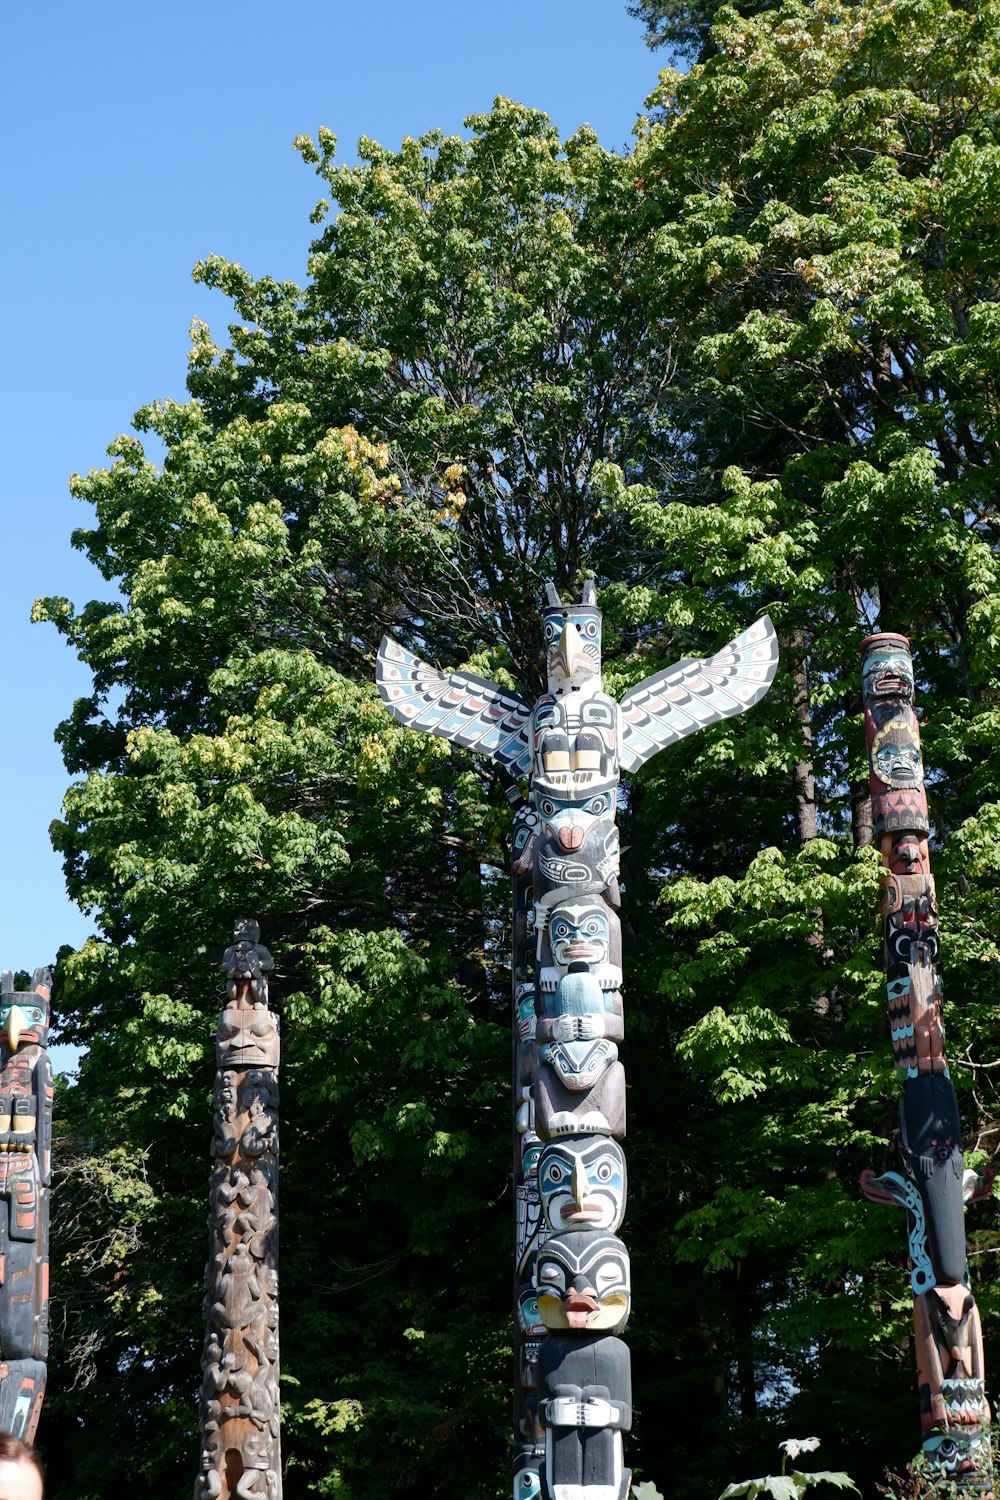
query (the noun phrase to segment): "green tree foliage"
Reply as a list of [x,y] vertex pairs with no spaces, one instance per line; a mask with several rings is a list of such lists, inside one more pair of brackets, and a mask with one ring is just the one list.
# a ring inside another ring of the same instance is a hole
[[[358,167],[338,166],[330,134],[298,143],[324,183],[307,286],[298,289],[212,258],[196,272],[236,306],[227,345],[195,327],[187,404],[157,403],[137,415],[165,455],[154,465],[137,439],[117,439],[110,468],[74,482],[97,518],[76,540],[121,592],[120,603],[38,606],[93,668],[95,688],[59,730],[76,783],[56,831],[73,895],[95,914],[96,937],[59,966],[63,1031],[90,1048],[78,1084],[64,1096],[55,1283],[63,1314],[48,1425],[57,1496],[97,1497],[126,1482],[175,1493],[193,1437],[217,954],[241,911],[260,917],[284,1014],[282,1324],[288,1496],[503,1495],[510,1198],[503,796],[488,767],[393,726],[371,689],[373,650],[384,627],[432,659],[538,690],[537,598],[545,575],[570,588],[590,569],[604,592],[608,681],[618,691],[663,664],[714,649],[767,607],[784,644],[782,677],[758,709],[668,751],[628,787],[624,820],[634,1321],[635,1467],[686,1500],[766,1466],[778,1412],[864,1484],[918,1445],[902,1221],[859,1200],[857,1171],[890,1162],[894,1101],[874,919],[878,863],[866,825],[857,644],[873,625],[910,633],[921,679],[949,989],[949,1039],[967,1124],[985,1147],[996,1111],[987,1062],[996,1043],[997,621],[994,505],[1000,10],[954,11],[941,0],[843,6],[822,0],[749,19],[720,11],[712,57],[685,76],[666,72],[632,154],[606,153],[587,130],[562,143],[543,116],[500,100],[461,140],[432,134],[391,151],[363,141]],[[988,1320],[995,1310],[982,1273],[992,1233],[976,1230],[972,1274]]]
[[[627,13],[644,24],[646,32],[645,41],[651,49],[667,46],[675,56],[703,59],[717,50],[710,34],[724,0],[635,0],[625,6]],[[766,0],[740,0],[740,4],[729,7],[746,16],[758,15],[766,6]]]

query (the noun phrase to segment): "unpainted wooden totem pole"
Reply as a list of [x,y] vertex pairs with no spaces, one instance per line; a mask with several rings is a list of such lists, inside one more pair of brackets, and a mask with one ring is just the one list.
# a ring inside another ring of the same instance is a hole
[[51,1177],[52,1075],[47,1050],[51,980],[48,969],[35,969],[30,992],[14,991],[12,974],[5,970],[0,981],[0,1195],[3,1205],[0,1215],[0,1429],[30,1443],[34,1439],[45,1389],[49,1298],[48,1214]]
[[969,1285],[963,1205],[989,1195],[993,1173],[965,1172],[957,1098],[945,1055],[938,962],[938,911],[928,852],[929,826],[918,725],[914,709],[914,676],[908,640],[902,635],[878,634],[862,643],[862,677],[874,832],[884,864],[882,906],[889,1023],[895,1064],[902,1078],[900,1113],[902,1158],[905,1173],[862,1174],[862,1189],[872,1201],[898,1204],[907,1210],[921,1419],[929,1496],[938,1492],[935,1486],[954,1483],[959,1494],[992,1494],[993,1481],[980,1319]]
[[624,1034],[618,838],[615,816],[620,771],[633,772],[662,748],[695,731],[753,706],[769,688],[778,663],[775,635],[766,617],[706,661],[685,660],[639,684],[619,704],[602,690],[600,616],[593,582],[586,583],[580,604],[564,604],[550,583],[542,619],[548,690],[533,706],[501,687],[464,673],[442,674],[387,637],[379,650],[377,682],[386,706],[400,722],[488,755],[508,774],[512,800],[515,1266],[514,1500],[625,1500],[631,1484],[621,1441],[632,1420],[630,1355],[621,1338],[631,1302],[629,1252],[617,1235],[625,1210],[625,1073],[617,1051]]
[[202,1454],[194,1500],[281,1500],[279,1412],[278,1283],[278,1094],[279,1042],[277,1017],[268,1009],[267,973],[274,966],[270,954],[259,942],[258,924],[241,918],[221,964],[226,974],[228,1001],[218,1020],[211,1204],[203,1312],[207,1323],[200,1408]]

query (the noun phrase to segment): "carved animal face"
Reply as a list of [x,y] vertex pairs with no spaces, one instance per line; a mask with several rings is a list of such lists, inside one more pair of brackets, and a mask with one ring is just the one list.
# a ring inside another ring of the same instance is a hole
[[912,875],[922,873],[929,873],[929,860],[927,839],[909,832],[885,836],[882,841],[883,858],[889,869],[896,875]]
[[50,1016],[48,992],[44,989],[28,992],[19,992],[6,988],[0,994],[0,1038],[6,1042],[12,1052],[31,1044],[44,1046],[47,1042]]
[[537,874],[536,899],[548,889],[566,887],[580,892],[601,890],[618,875],[620,855],[619,836],[614,819],[614,792],[602,791],[579,803],[561,802],[547,796],[540,798],[538,806],[543,820],[537,855]]
[[579,1092],[591,1089],[601,1077],[618,1060],[618,1048],[614,1042],[606,1038],[598,1038],[575,1041],[560,1041],[547,1043],[540,1050],[540,1060],[550,1065],[557,1079],[565,1088]]
[[923,1442],[923,1454],[927,1464],[928,1477],[939,1482],[954,1479],[958,1476],[963,1476],[968,1480],[975,1473],[981,1473],[986,1478],[989,1459],[988,1439],[978,1427],[963,1429],[957,1426],[944,1433],[931,1436]]
[[544,611],[542,622],[549,692],[558,694],[578,688],[601,674],[601,611],[592,605],[574,604]]
[[614,789],[606,789],[592,794],[579,801],[543,795],[538,798],[538,812],[541,818],[543,835],[555,840],[566,852],[570,852],[581,844],[586,836],[584,831],[574,835],[568,831],[576,823],[583,831],[590,826],[590,820],[614,818],[616,801]]
[[569,1229],[589,1227],[613,1233],[620,1225],[624,1214],[626,1195],[626,1168],[624,1154],[615,1141],[606,1136],[579,1138],[564,1138],[551,1142],[544,1148],[539,1162],[538,1177],[543,1212],[549,1228],[557,1234]]
[[538,1252],[535,1276],[539,1312],[546,1327],[555,1330],[599,1331],[616,1332],[623,1328],[629,1314],[631,1293],[629,1256],[625,1245],[613,1235],[588,1231],[572,1231],[549,1239]]
[[919,786],[923,780],[923,768],[915,728],[897,719],[893,719],[877,732],[872,744],[872,763],[876,774],[888,788],[903,790]]

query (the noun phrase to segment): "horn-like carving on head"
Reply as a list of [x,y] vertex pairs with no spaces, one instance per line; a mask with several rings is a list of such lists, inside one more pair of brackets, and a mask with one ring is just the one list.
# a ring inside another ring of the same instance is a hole
[[549,608],[562,608],[562,602],[553,582],[548,579],[545,584],[545,591],[546,603]]
[[591,577],[584,581],[581,600],[582,604],[587,605],[596,606],[597,600],[596,587],[595,580]]

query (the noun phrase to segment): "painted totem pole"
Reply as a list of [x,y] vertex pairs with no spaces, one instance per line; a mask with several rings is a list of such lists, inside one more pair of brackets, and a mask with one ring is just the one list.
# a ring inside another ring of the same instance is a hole
[[278,1087],[279,1041],[277,1019],[268,1008],[267,972],[274,966],[270,954],[260,943],[257,923],[241,918],[221,964],[226,973],[228,1002],[218,1021],[211,1205],[203,1313],[207,1323],[200,1408],[202,1455],[194,1500],[281,1500],[278,1319]]
[[14,991],[12,974],[5,970],[0,981],[0,1197],[4,1205],[0,1212],[0,1429],[31,1443],[37,1427],[45,1387],[48,1340],[48,1202],[51,1179],[52,1075],[47,1049],[51,979],[47,968],[35,969],[30,992]]
[[514,815],[512,844],[513,930],[515,1288],[514,1500],[624,1500],[631,1484],[621,1442],[632,1416],[630,1356],[621,1338],[631,1301],[629,1253],[617,1235],[625,1210],[625,1073],[617,1051],[624,1034],[616,798],[620,771],[633,772],[659,750],[694,731],[751,707],[768,689],[777,666],[777,645],[769,619],[762,619],[710,659],[685,661],[642,682],[618,703],[602,690],[601,621],[593,582],[585,584],[581,603],[564,605],[550,583],[542,619],[548,690],[532,707],[514,693],[462,672],[443,675],[388,638],[381,643],[376,678],[388,711],[405,725],[437,734],[494,759],[509,777]]
[[874,1201],[898,1204],[907,1210],[923,1447],[931,1484],[952,1481],[962,1495],[992,1492],[992,1469],[979,1314],[968,1283],[963,1204],[988,1195],[993,1175],[964,1172],[960,1117],[945,1054],[938,969],[938,912],[928,853],[929,827],[909,643],[902,635],[878,634],[862,643],[862,673],[874,832],[884,863],[882,906],[889,1023],[895,1064],[903,1080],[899,1112],[904,1173],[862,1174],[862,1190]]

